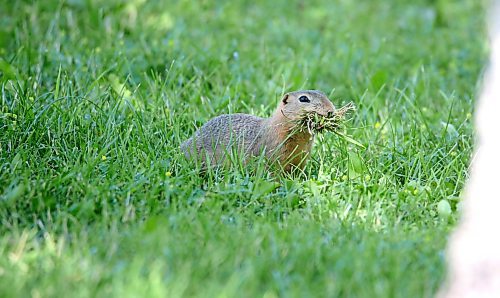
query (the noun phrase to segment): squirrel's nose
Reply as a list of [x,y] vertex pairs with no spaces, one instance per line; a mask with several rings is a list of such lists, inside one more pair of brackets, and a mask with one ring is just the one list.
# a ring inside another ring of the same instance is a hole
[[334,111],[330,111],[328,112],[327,113],[327,117],[331,118],[332,117],[334,116]]

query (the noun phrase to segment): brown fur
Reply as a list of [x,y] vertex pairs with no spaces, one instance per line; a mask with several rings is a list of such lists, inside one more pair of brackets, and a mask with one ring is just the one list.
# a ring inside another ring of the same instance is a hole
[[[311,90],[292,92],[285,94],[280,102],[276,111],[270,118],[262,118],[245,114],[221,115],[210,120],[206,123],[190,138],[181,145],[181,149],[187,158],[201,161],[204,167],[211,165],[222,165],[234,148],[245,159],[251,156],[259,156],[263,151],[269,160],[278,162],[286,172],[291,172],[294,168],[303,169],[310,153],[313,142],[313,136],[306,130],[297,131],[296,122],[306,113],[315,112],[322,115],[334,112],[335,108],[328,98],[322,92]],[[302,96],[307,96],[311,102],[304,103],[298,100]]]

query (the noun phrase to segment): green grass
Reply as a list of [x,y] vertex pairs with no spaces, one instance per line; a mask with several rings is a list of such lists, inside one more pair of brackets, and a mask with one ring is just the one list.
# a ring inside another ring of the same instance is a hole
[[[483,25],[484,3],[475,0],[453,1],[118,1],[91,0],[43,1],[0,1],[0,297],[114,296],[143,297],[209,296],[228,297],[311,297],[334,296],[369,297],[430,297],[437,290],[444,276],[446,239],[458,218],[458,205],[472,151],[473,129],[470,116],[487,48]],[[318,140],[304,176],[278,179],[278,183],[257,163],[258,174],[241,166],[201,176],[183,157],[178,146],[208,119],[222,113],[242,112],[269,117],[283,92],[301,89],[321,89],[339,106],[352,100],[359,107],[347,133],[367,148],[356,147],[329,133]],[[451,204],[452,214],[438,213],[437,204],[444,199]]]

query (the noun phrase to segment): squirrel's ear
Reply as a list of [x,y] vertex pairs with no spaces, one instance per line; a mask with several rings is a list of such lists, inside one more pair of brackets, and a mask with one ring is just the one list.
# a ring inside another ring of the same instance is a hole
[[283,104],[287,104],[288,102],[288,100],[289,94],[285,94],[282,99]]

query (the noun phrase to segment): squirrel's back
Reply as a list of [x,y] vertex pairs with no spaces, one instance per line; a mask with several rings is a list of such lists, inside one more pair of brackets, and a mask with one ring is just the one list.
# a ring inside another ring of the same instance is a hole
[[220,162],[227,152],[232,150],[234,145],[238,145],[234,147],[243,151],[239,152],[245,154],[253,153],[258,146],[259,138],[262,128],[263,122],[265,119],[251,115],[238,113],[239,114],[226,114],[218,116],[210,120],[197,130],[193,136],[184,142],[181,146],[182,150],[187,157],[195,157],[204,162],[207,155],[214,162]]

